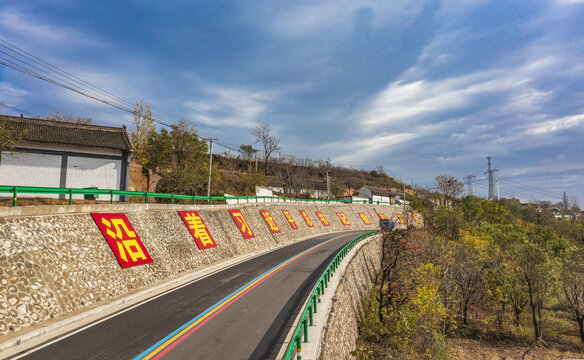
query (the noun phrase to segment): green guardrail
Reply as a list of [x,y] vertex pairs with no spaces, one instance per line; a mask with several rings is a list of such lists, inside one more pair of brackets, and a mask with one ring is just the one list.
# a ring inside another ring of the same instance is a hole
[[360,242],[366,238],[378,233],[378,231],[372,231],[359,236],[350,242],[338,253],[325,270],[316,284],[311,294],[308,298],[309,300],[303,311],[295,331],[289,339],[289,343],[283,359],[290,360],[296,355],[296,360],[301,360],[302,343],[308,342],[308,334],[309,326],[313,326],[313,314],[317,312],[320,301],[320,297],[325,294],[325,289],[327,288],[331,278],[345,256]]
[[0,185],[0,193],[5,193],[12,194],[13,202],[13,206],[17,206],[18,194],[55,194],[68,196],[69,205],[72,204],[74,195],[82,195],[86,198],[102,195],[109,196],[109,204],[113,203],[115,196],[123,196],[143,198],[144,203],[148,203],[149,198],[161,198],[170,199],[173,204],[175,200],[180,199],[193,201],[193,205],[197,201],[206,201],[210,203],[233,200],[237,203],[262,202],[287,202],[320,203],[361,203],[385,205],[397,205],[398,203],[376,201],[358,200],[337,200],[315,199],[301,199],[266,196],[243,196],[239,197],[235,196],[202,196],[179,194],[174,194],[151,192],[144,192],[120,190],[89,188],[67,188],[45,187],[17,186],[8,186]]

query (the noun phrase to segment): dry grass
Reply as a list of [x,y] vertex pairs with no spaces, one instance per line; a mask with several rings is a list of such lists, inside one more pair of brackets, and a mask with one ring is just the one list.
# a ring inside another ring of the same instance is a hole
[[[451,338],[446,340],[449,350],[449,359],[456,360],[460,359],[485,360],[517,360],[522,359],[522,356],[529,346],[520,346],[516,344],[491,344],[477,340],[465,339],[453,339]],[[547,348],[539,346],[525,359],[534,360],[549,360],[572,359],[584,359],[584,348],[578,344],[574,344],[571,350],[561,351],[555,348]]]
[[[17,199],[17,206],[28,206],[51,205],[69,205],[69,199],[41,198],[27,198],[23,197]],[[109,203],[109,201],[85,200],[73,200],[73,204],[98,204]],[[13,202],[12,198],[0,198],[0,206],[7,207],[13,207]]]

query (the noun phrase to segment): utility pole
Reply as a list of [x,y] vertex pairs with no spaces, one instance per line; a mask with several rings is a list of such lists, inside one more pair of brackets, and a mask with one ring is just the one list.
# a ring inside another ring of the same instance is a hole
[[488,163],[488,169],[486,173],[485,171],[485,175],[487,175],[488,179],[488,199],[489,201],[494,199],[495,198],[494,189],[494,174],[500,170],[496,169],[491,169],[491,157],[489,156],[487,157]]
[[257,175],[258,165],[258,154],[259,150],[255,150],[254,148],[255,158],[255,172]]
[[474,178],[476,178],[476,175],[472,174],[465,177],[464,178],[465,183],[467,186],[467,195],[474,195]]
[[327,169],[326,173],[327,179],[326,177],[327,185],[327,199],[330,200],[330,183],[329,172]]
[[211,182],[212,162],[213,144],[213,140],[218,140],[218,138],[209,137],[211,138],[207,138],[204,140],[209,140],[209,170],[207,196],[210,197],[211,195]]

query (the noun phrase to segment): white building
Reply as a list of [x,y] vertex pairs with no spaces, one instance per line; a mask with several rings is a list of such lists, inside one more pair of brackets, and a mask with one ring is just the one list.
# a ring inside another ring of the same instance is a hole
[[363,198],[367,199],[372,202],[390,202],[394,203],[396,202],[396,196],[399,200],[399,194],[391,190],[380,188],[368,186],[364,186],[359,189],[359,198]]
[[[125,126],[121,128],[18,117],[3,116],[0,120],[5,121],[7,125],[22,135],[23,141],[17,145],[13,153],[2,151],[0,163],[0,185],[76,188],[96,187],[102,189],[127,190],[129,181],[129,166],[132,148]],[[80,194],[77,198],[83,198]]]

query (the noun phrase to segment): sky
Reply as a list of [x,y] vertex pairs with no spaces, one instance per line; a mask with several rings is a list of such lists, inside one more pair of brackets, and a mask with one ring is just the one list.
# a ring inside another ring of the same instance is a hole
[[[331,161],[338,165],[371,171],[381,166],[386,173],[405,182],[432,188],[435,175],[450,174],[462,181],[467,175],[476,175],[474,186],[477,195],[487,196],[486,157],[491,155],[501,197],[560,201],[564,191],[584,208],[584,0],[490,0],[398,0],[222,1],[59,1],[3,0],[0,5],[0,60],[10,60],[7,42],[91,84],[132,103],[141,98],[164,121],[190,120],[201,135],[218,137],[221,143],[235,149],[241,144],[254,144],[253,128],[267,122],[281,145],[280,153]],[[131,127],[131,114],[0,64],[0,114],[47,114],[57,111],[93,118],[98,124]],[[231,151],[218,145],[214,151]]]

